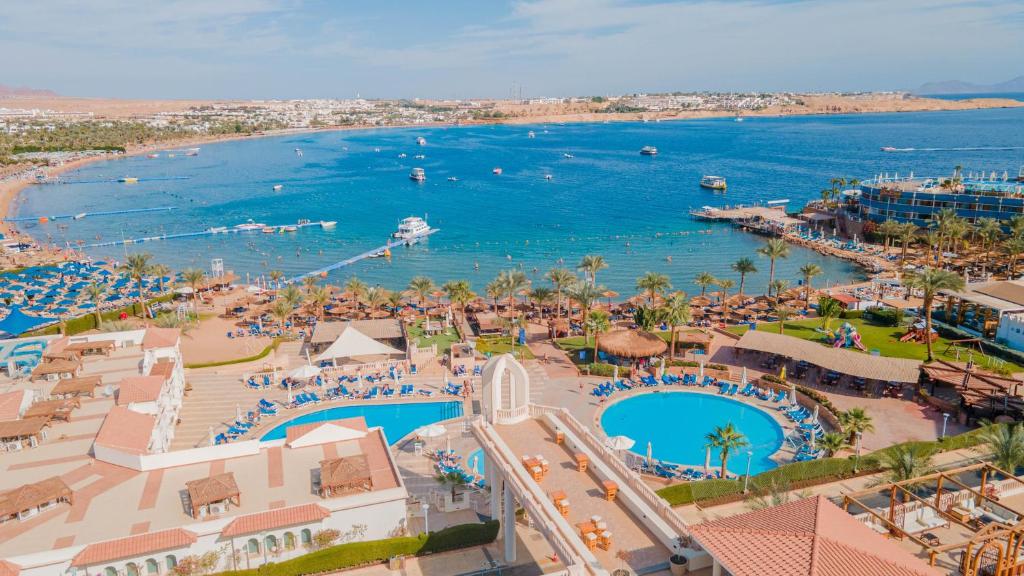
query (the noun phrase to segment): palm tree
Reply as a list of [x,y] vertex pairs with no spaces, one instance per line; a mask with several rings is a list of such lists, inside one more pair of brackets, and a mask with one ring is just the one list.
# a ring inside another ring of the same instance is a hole
[[769,258],[770,262],[769,283],[769,289],[768,296],[771,297],[771,286],[775,279],[775,273],[776,261],[781,258],[787,258],[790,252],[789,245],[783,240],[779,238],[771,238],[764,245],[756,250],[757,253],[765,257]]
[[885,479],[890,482],[901,482],[922,476],[931,473],[933,469],[932,460],[934,453],[934,448],[921,443],[896,444],[882,453],[881,464],[887,471]]
[[331,299],[331,291],[329,287],[313,286],[307,293],[306,299],[313,307],[318,319],[322,320],[324,316],[324,307]]
[[471,291],[469,282],[467,280],[447,281],[442,287],[451,304],[456,307],[457,311],[464,317],[466,304],[475,298],[475,294]]
[[495,314],[497,314],[498,308],[498,301],[503,294],[503,287],[498,278],[488,283],[485,287],[485,294],[493,300],[493,310]]
[[1012,237],[1003,242],[1003,248],[1010,257],[1010,262],[1008,275],[1011,280],[1015,275],[1016,267],[1018,259],[1024,252],[1024,236],[1012,236]]
[[546,275],[547,279],[552,282],[555,287],[557,295],[556,304],[556,318],[560,316],[563,290],[568,288],[578,280],[575,274],[565,268],[552,268]]
[[425,303],[432,292],[436,290],[436,286],[430,278],[423,276],[415,276],[409,283],[407,287],[410,293],[416,297],[421,308],[425,308]]
[[351,294],[357,309],[360,307],[361,302],[365,296],[368,288],[367,284],[358,278],[354,276],[348,279],[344,287],[345,291]]
[[526,274],[520,270],[508,270],[500,273],[497,279],[502,288],[503,293],[508,299],[508,305],[510,310],[514,310],[516,297],[521,292],[530,286],[530,282]]
[[795,314],[796,311],[791,307],[784,305],[777,305],[773,311],[778,319],[779,331],[780,334],[784,334],[784,323]]
[[84,291],[89,300],[94,306],[94,313],[96,328],[100,328],[102,324],[102,316],[100,311],[100,307],[105,291],[101,286],[94,282],[92,282],[86,286]]
[[198,314],[198,294],[200,286],[202,286],[205,281],[206,276],[203,270],[195,268],[190,268],[182,271],[182,280],[188,285],[192,291],[193,302]]
[[838,452],[848,446],[847,439],[845,435],[835,432],[830,432],[823,435],[821,439],[817,440],[816,445],[825,451],[827,456],[831,457]]
[[315,276],[307,276],[302,279],[304,287],[307,293],[310,293],[318,284],[319,279]]
[[695,277],[694,282],[697,285],[701,287],[701,296],[704,297],[708,287],[716,284],[717,280],[714,276],[707,272],[701,272]]
[[568,297],[580,307],[582,314],[582,319],[585,330],[586,329],[588,317],[594,304],[604,291],[604,287],[597,287],[585,282],[580,282],[570,290]]
[[123,267],[131,279],[135,281],[137,289],[137,300],[142,311],[143,318],[147,318],[148,316],[143,293],[142,284],[142,279],[150,273],[152,255],[145,253],[128,254],[127,260]]
[[731,265],[732,270],[740,274],[740,281],[738,291],[741,296],[744,294],[745,279],[747,274],[757,272],[756,266],[752,259],[745,257],[738,260]]
[[389,291],[386,295],[386,300],[392,311],[392,316],[397,316],[398,310],[401,306],[403,302],[403,297],[401,292],[397,291]]
[[982,261],[982,276],[986,276],[985,271],[987,267],[992,247],[1002,234],[1002,228],[998,220],[991,218],[982,218],[977,221],[977,227],[978,233],[982,241],[982,245],[984,252],[984,257]]
[[653,305],[656,296],[664,294],[667,290],[671,289],[671,283],[667,275],[654,272],[647,272],[636,280],[636,289],[640,292],[646,292],[649,305]]
[[278,296],[278,300],[282,301],[287,305],[289,312],[285,320],[286,321],[291,318],[292,313],[297,306],[301,304],[304,299],[304,295],[300,289],[294,284],[288,284],[280,293]]
[[611,326],[610,318],[608,313],[602,310],[595,310],[589,316],[586,321],[587,331],[594,335],[594,343],[593,356],[594,362],[597,362],[598,354],[598,347],[600,335],[610,330]]
[[270,313],[278,322],[282,329],[292,314],[293,308],[288,302],[283,299],[278,299],[270,309]]
[[596,285],[596,273],[601,270],[609,267],[604,257],[599,255],[585,255],[577,267],[577,271],[582,271],[589,280],[592,286]]
[[691,314],[690,301],[684,292],[676,292],[669,296],[661,308],[661,314],[665,322],[669,325],[671,330],[670,349],[670,357],[674,359],[677,341],[677,331],[678,327],[688,324],[691,320]]
[[721,290],[721,305],[723,309],[723,317],[727,316],[728,308],[728,290],[732,288],[735,284],[735,281],[731,279],[722,279],[715,281]]
[[385,288],[378,286],[374,286],[367,289],[365,297],[366,298],[366,302],[371,312],[379,309],[383,304],[389,300],[391,293]]
[[900,225],[898,232],[898,236],[901,242],[901,252],[900,267],[902,268],[905,264],[908,246],[916,237],[918,230],[917,225],[911,222],[907,222]]
[[775,300],[777,301],[780,299],[781,295],[789,286],[789,281],[784,279],[776,279],[770,283],[770,288],[775,294]]
[[553,290],[542,285],[531,290],[528,297],[537,305],[540,311],[540,317],[542,321],[544,317],[544,307],[545,303],[549,302],[554,294]]
[[276,290],[280,289],[281,280],[284,278],[284,273],[280,270],[274,270],[269,271],[268,275],[270,279],[274,284]]
[[721,462],[721,474],[722,478],[727,478],[727,462],[730,452],[740,449],[749,445],[744,435],[735,428],[733,424],[730,422],[723,426],[716,426],[713,431],[706,434],[705,437],[706,445],[719,451]]
[[805,287],[805,310],[810,310],[810,304],[809,300],[812,289],[812,279],[816,276],[822,274],[822,269],[817,265],[813,263],[806,263],[799,270],[804,279]]
[[465,485],[462,473],[454,471],[444,473],[440,473],[435,479],[440,485],[450,487],[451,495],[453,502],[457,497],[456,489],[461,486]]
[[981,434],[982,441],[991,452],[992,462],[999,468],[1012,474],[1019,466],[1024,465],[1024,427],[1019,423],[1010,423],[1008,424],[996,424],[987,426]]
[[927,359],[930,363],[933,359],[932,342],[930,336],[932,328],[932,308],[935,299],[939,292],[943,290],[959,291],[963,289],[965,283],[962,277],[952,272],[928,267],[921,272],[908,274],[904,282],[906,286],[922,291],[923,297],[923,308],[925,316],[925,341],[927,349]]
[[158,277],[158,287],[160,294],[164,294],[165,290],[165,277],[171,274],[171,270],[168,266],[161,264],[155,264],[150,268],[150,273]]
[[862,434],[866,432],[874,431],[872,419],[862,407],[854,407],[838,415],[843,428],[849,433],[848,439],[848,443],[853,444],[858,433]]
[[842,304],[837,300],[828,296],[819,296],[818,303],[818,314],[822,321],[822,327],[826,330],[830,330],[831,321],[840,316],[842,312]]
[[900,224],[894,220],[888,219],[879,224],[876,230],[877,233],[883,237],[883,251],[887,254],[891,245],[891,239],[899,234]]

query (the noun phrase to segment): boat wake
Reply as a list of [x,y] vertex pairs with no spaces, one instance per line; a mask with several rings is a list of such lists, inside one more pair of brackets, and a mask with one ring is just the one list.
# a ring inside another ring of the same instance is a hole
[[883,147],[881,151],[888,152],[951,152],[974,151],[1000,151],[1023,150],[1024,146],[1007,146],[1003,147],[958,147],[936,148],[915,148],[911,147],[905,148]]

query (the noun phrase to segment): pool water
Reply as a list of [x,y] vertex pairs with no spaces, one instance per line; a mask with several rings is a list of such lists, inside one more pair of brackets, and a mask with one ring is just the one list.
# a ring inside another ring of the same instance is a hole
[[436,422],[459,417],[463,414],[462,402],[456,401],[445,402],[423,402],[367,405],[363,406],[355,405],[338,406],[306,414],[278,425],[262,436],[259,440],[264,441],[285,439],[287,428],[298,425],[363,416],[368,427],[382,427],[389,442],[393,444],[420,427]]
[[[637,441],[632,450],[638,454],[646,455],[647,443],[651,441],[653,458],[689,466],[702,467],[705,459],[705,435],[718,426],[723,426],[731,422],[746,438],[751,445],[729,454],[729,473],[744,474],[746,466],[746,451],[753,452],[750,469],[752,475],[777,467],[769,457],[780,448],[784,440],[784,430],[770,415],[760,409],[729,398],[707,394],[686,392],[660,392],[635,396],[612,404],[602,415],[601,424],[608,437],[623,435]],[[712,449],[712,467],[721,467],[718,452]]]

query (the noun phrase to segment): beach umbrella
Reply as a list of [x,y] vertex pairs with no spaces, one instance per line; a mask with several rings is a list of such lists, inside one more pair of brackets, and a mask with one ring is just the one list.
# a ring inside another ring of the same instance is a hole
[[618,381],[619,369],[618,365],[613,365],[613,382]]
[[699,364],[698,380],[698,384],[702,382],[704,378],[704,362],[702,358]]
[[652,458],[652,442],[648,440],[646,454],[646,458],[647,466],[649,467],[651,466]]
[[451,452],[451,440],[450,435],[446,434],[445,439],[445,451],[449,453]]
[[432,438],[439,437],[446,434],[446,426],[436,423],[421,427],[415,430],[415,435],[425,438]]
[[240,405],[236,403],[236,420],[241,422],[242,418],[242,414],[241,410]]
[[817,403],[814,408],[812,421],[817,424],[819,417],[819,407],[820,407]]
[[793,405],[797,405],[796,386],[791,384],[790,389],[790,403]]
[[709,474],[710,470],[711,454],[711,446],[707,444],[706,449],[706,453],[704,465],[704,474],[706,478]]
[[307,380],[314,377],[320,373],[320,369],[310,364],[306,364],[290,372],[288,377],[298,380]]
[[214,445],[216,441],[216,437],[214,429],[212,425],[208,427],[208,434],[210,445]]
[[745,366],[742,368],[740,385],[745,387],[748,383],[748,376],[747,369]]
[[607,442],[609,447],[616,451],[627,450],[633,447],[636,441],[626,436],[620,435],[618,436],[610,437]]
[[665,359],[663,356],[660,361],[660,376],[664,376],[665,370]]

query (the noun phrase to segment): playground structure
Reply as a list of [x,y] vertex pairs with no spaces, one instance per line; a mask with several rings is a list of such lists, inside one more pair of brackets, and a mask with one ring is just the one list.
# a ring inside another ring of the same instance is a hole
[[841,348],[854,347],[862,351],[868,351],[861,341],[860,333],[849,322],[845,322],[834,331],[828,329],[825,333],[826,340],[834,348]]
[[[926,325],[923,320],[919,320],[910,326],[909,330],[898,340],[901,342],[907,342],[926,343]],[[932,329],[929,336],[932,342],[936,342],[938,339],[938,333],[933,329]]]

